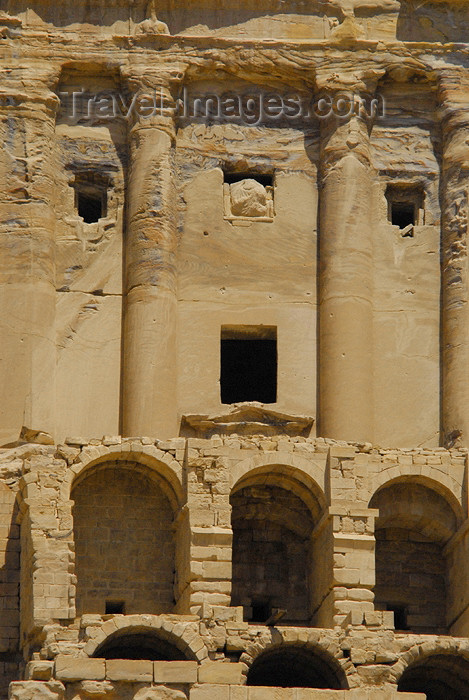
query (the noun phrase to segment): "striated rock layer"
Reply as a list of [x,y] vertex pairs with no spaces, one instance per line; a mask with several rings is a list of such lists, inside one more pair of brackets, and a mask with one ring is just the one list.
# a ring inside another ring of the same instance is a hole
[[469,371],[468,263],[469,83],[469,10],[466,0],[375,0],[194,2],[9,0],[0,3],[0,565],[0,700],[39,700],[439,700],[469,699],[469,530],[468,523]]

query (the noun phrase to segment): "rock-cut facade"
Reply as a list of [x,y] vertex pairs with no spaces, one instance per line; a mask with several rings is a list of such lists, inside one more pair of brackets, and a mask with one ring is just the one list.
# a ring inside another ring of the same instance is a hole
[[469,231],[469,6],[466,0],[238,0],[97,1],[1,0],[0,5],[0,615],[0,700],[469,700]]

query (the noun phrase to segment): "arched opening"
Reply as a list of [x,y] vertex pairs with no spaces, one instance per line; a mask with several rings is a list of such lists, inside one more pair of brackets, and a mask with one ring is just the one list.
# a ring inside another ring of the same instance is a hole
[[310,583],[312,564],[311,535],[320,513],[319,503],[313,494],[307,493],[308,505],[300,495],[299,484],[283,475],[280,480],[279,475],[263,473],[262,477],[243,479],[231,495],[233,536],[232,571],[232,606],[243,606],[245,619],[253,623],[284,624],[305,624],[311,621],[311,606]]
[[158,661],[182,661],[187,660],[185,654],[174,644],[156,633],[146,630],[125,630],[113,635],[100,645],[93,655],[94,658],[117,659],[147,660]]
[[287,688],[295,687],[339,690],[348,688],[345,674],[339,663],[332,657],[319,649],[293,645],[285,645],[264,652],[254,660],[247,677],[247,685],[254,686],[282,687]]
[[447,618],[446,603],[448,596],[448,575],[444,546],[457,530],[458,520],[456,513],[445,498],[427,485],[409,480],[390,483],[375,494],[370,503],[370,507],[379,509],[379,516],[375,525],[376,548],[376,566],[375,609],[394,611],[396,630],[408,630],[422,634],[446,634]]
[[77,584],[77,614],[92,613],[106,614],[119,613],[133,614],[138,613],[158,614],[172,612],[174,605],[174,591],[175,548],[173,526],[174,514],[167,495],[168,485],[150,470],[137,464],[117,461],[100,465],[88,471],[75,484],[72,491]]
[[434,654],[412,664],[403,673],[398,684],[398,691],[403,692],[425,693],[427,700],[467,700],[469,685],[469,660],[454,654]]

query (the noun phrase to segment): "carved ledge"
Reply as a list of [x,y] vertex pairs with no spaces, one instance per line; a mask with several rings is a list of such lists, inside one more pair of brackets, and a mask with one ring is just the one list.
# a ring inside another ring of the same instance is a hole
[[13,39],[21,37],[22,21],[19,17],[12,16],[5,12],[0,11],[0,37],[4,39]]
[[183,434],[189,434],[199,437],[209,437],[214,434],[230,435],[235,433],[239,435],[262,435],[269,436],[278,435],[299,436],[308,437],[314,424],[314,417],[299,415],[294,415],[272,409],[259,402],[244,402],[235,404],[226,412],[219,414],[192,414],[183,416],[181,426]]
[[0,11],[0,26],[8,26],[14,28],[18,28],[22,27],[22,21],[19,17],[13,16],[4,11]]

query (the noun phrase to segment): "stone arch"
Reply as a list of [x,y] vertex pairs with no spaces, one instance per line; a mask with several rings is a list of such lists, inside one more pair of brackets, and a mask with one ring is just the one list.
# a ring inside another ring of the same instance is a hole
[[[438,495],[442,502],[446,503],[454,515],[454,523],[451,533],[446,525],[446,533],[444,532],[445,526],[441,523],[441,531],[438,535],[443,539],[447,539],[457,530],[464,520],[464,514],[460,503],[451,491],[442,484],[434,479],[419,475],[404,475],[385,481],[380,487],[375,490],[370,501],[370,507],[374,507],[372,504],[379,498],[379,494],[386,489],[402,485],[409,485],[414,484]],[[435,521],[435,511],[422,516],[423,521],[427,518]],[[399,503],[395,501],[393,507],[395,512],[399,506]]]
[[[425,485],[429,488],[438,492],[442,497],[446,499],[461,520],[464,518],[464,512],[461,503],[461,497],[463,492],[464,484],[457,481],[453,477],[430,465],[423,467],[413,464],[405,467],[405,473],[402,473],[402,467],[395,465],[391,465],[377,474],[372,481],[371,492],[371,498],[382,488],[393,483],[408,481],[412,481]],[[421,473],[424,468],[425,473]]]
[[375,608],[394,611],[396,629],[429,634],[446,633],[447,620],[448,576],[445,546],[457,531],[463,520],[462,509],[442,486],[425,477],[402,476],[386,482],[375,492],[369,504],[370,508],[378,509],[379,515],[375,524],[376,550],[375,558],[376,566]]
[[177,515],[172,488],[160,474],[138,462],[122,460],[110,461],[103,456],[78,474],[73,483],[71,495],[75,549],[75,572],[77,577],[76,598],[77,614],[92,613],[102,614],[119,613],[170,613],[174,611],[175,560],[175,520]]
[[166,493],[174,509],[180,508],[183,504],[182,468],[179,462],[169,455],[153,446],[142,445],[137,443],[125,443],[120,445],[92,447],[84,448],[77,460],[69,469],[63,481],[61,496],[64,501],[69,501],[72,487],[85,471],[106,462],[122,461],[135,463],[147,467],[161,478],[162,487],[166,489]]
[[243,654],[243,660],[248,667],[247,671],[246,684],[254,686],[287,687],[302,687],[337,690],[348,689],[350,672],[345,663],[341,650],[334,644],[323,645],[320,643],[296,641],[291,637],[295,635],[288,634],[289,641],[277,641],[265,644],[253,654]]
[[326,506],[326,499],[324,486],[325,478],[325,469],[312,460],[287,453],[275,453],[268,455],[257,455],[237,463],[230,471],[230,484],[233,493],[240,484],[252,477],[257,477],[262,474],[276,475],[290,479],[292,487],[301,490],[301,496],[307,503],[311,503],[311,495],[315,498],[322,508]]
[[425,693],[428,700],[445,700],[449,697],[453,700],[465,700],[469,683],[469,642],[448,638],[440,639],[426,641],[413,647],[401,657],[392,670],[398,686],[398,691],[405,692]]
[[132,637],[139,634],[158,638],[178,649],[187,660],[201,661],[208,657],[208,650],[202,638],[198,632],[198,625],[191,623],[184,625],[177,621],[172,621],[165,617],[149,615],[130,615],[119,618],[117,625],[115,620],[109,620],[104,623],[99,631],[86,644],[83,651],[88,657],[99,657],[99,651],[105,647],[110,641],[127,636]]
[[258,460],[252,460],[231,491],[233,542],[232,572],[232,605],[244,607],[245,620],[262,624],[281,611],[283,624],[309,623],[311,619],[312,555],[311,535],[324,510],[323,493],[311,478],[290,465],[272,464],[257,466]]

